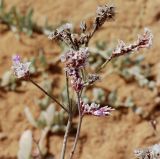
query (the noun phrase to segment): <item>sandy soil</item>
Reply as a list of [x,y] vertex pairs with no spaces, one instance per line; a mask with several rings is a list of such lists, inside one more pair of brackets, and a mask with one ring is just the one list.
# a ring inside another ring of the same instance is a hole
[[[120,111],[115,111],[111,117],[103,118],[90,117],[88,116],[84,118],[79,144],[75,155],[75,159],[118,159],[129,159],[133,158],[133,152],[135,148],[143,147],[160,142],[160,124],[157,125],[157,135],[154,135],[153,129],[147,120],[143,120],[138,116],[134,114],[131,110],[122,110]],[[158,69],[160,56],[160,47],[159,42],[160,32],[159,28],[160,24],[160,0],[131,0],[113,0],[112,3],[117,7],[117,13],[116,20],[111,23],[106,23],[99,33],[97,33],[91,44],[96,40],[106,40],[112,47],[112,44],[117,42],[117,39],[121,39],[128,42],[133,40],[139,32],[142,32],[144,27],[148,27],[153,31],[154,37],[154,43],[152,48],[148,51],[144,51],[146,59],[145,62],[153,65],[153,72],[156,78],[160,72]],[[5,138],[0,138],[0,158],[4,159],[15,158],[18,150],[18,141],[20,136],[25,129],[30,128],[37,134],[38,134],[30,125],[24,116],[24,109],[25,105],[29,105],[33,112],[36,112],[37,108],[34,104],[34,100],[32,96],[41,96],[41,94],[35,87],[28,83],[24,88],[20,88],[21,92],[4,92],[0,91],[0,136],[5,134]],[[18,0],[6,0],[7,7],[15,5],[22,10],[31,7],[34,9],[34,19],[39,25],[43,25],[46,17],[47,17],[51,25],[56,25],[64,21],[72,22],[76,25],[78,25],[80,21],[87,18],[91,19],[95,12],[96,6],[100,4],[104,4],[107,1],[101,0],[54,0],[30,0],[26,1]],[[45,52],[49,58],[53,58],[58,55],[57,47],[44,36],[35,34],[33,38],[30,38],[25,35],[20,35],[23,42],[16,40],[14,33],[10,32],[0,33],[0,75],[6,70],[10,69],[11,63],[11,54],[18,53],[27,57],[31,55],[36,55],[39,48],[43,47]],[[148,112],[152,112],[155,119],[160,123],[159,110],[159,105],[155,104],[156,93],[144,88],[139,88],[136,83],[127,83],[121,78],[115,75],[107,77],[104,77],[103,81],[100,85],[110,90],[118,87],[118,93],[120,97],[131,95],[137,104],[142,107]],[[61,146],[62,136],[54,135],[50,135],[50,151],[58,158]],[[54,78],[59,79],[62,73],[62,70],[61,73],[56,73]],[[69,137],[69,146],[70,148],[73,142],[73,138]],[[62,82],[58,81],[55,85],[60,86]],[[157,112],[153,112],[154,108]]]

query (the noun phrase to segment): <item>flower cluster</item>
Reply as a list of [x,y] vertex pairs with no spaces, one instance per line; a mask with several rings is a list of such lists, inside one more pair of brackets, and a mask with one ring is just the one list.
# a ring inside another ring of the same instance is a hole
[[[114,109],[107,106],[101,107],[100,104],[93,103],[87,104],[82,99],[83,92],[84,94],[83,88],[93,84],[95,82],[101,79],[97,73],[113,58],[139,50],[141,48],[149,48],[152,44],[153,35],[149,29],[145,29],[143,35],[139,36],[137,40],[133,44],[127,45],[122,41],[119,41],[118,45],[107,60],[96,70],[96,74],[89,74],[91,73],[87,72],[86,66],[88,63],[88,59],[89,55],[88,46],[90,40],[98,29],[107,21],[113,20],[115,16],[116,12],[115,11],[115,7],[107,5],[97,7],[96,15],[93,22],[93,25],[88,27],[86,22],[82,22],[80,25],[80,32],[76,33],[73,33],[73,24],[67,23],[61,26],[54,31],[49,34],[48,38],[52,40],[52,39],[56,39],[61,41],[68,45],[69,49],[65,54],[61,56],[61,62],[63,62],[65,67],[66,76],[67,94],[68,103],[66,104],[59,102],[55,97],[51,95],[40,86],[33,81],[29,76],[29,67],[31,62],[22,63],[19,56],[13,56],[13,64],[12,68],[15,75],[19,78],[26,77],[24,78],[28,80],[43,92],[68,113],[68,123],[66,127],[66,132],[64,136],[64,140],[61,154],[61,158],[65,158],[65,154],[68,135],[70,128],[72,124],[73,110],[73,106],[76,105],[78,106],[79,117],[79,121],[76,135],[73,147],[70,154],[70,159],[72,159],[74,154],[77,143],[79,137],[83,116],[88,114],[100,117],[111,115],[111,113]],[[151,147],[143,150],[139,150],[135,151],[136,157],[140,159],[160,159],[160,145],[155,145]],[[68,76],[71,85],[74,91],[77,96],[76,104],[72,104],[72,101],[76,101],[70,97],[70,85],[68,85]],[[47,117],[46,114],[44,114],[44,117]],[[47,134],[48,132],[48,126],[47,128]],[[50,122],[49,120],[46,121]]]
[[27,77],[29,73],[29,67],[31,63],[32,62],[28,62],[22,63],[19,56],[17,55],[16,55],[12,57],[12,63],[13,61],[12,69],[14,73],[17,78]]
[[72,48],[75,48],[74,40],[72,36],[74,35],[71,33],[71,31],[73,27],[73,25],[69,23],[67,23],[63,25],[56,29],[55,31],[50,33],[48,37],[50,40],[55,39],[55,38],[65,43]]
[[68,52],[61,56],[61,61],[65,63],[65,70],[67,73],[71,78],[71,84],[75,91],[78,92],[83,88],[83,83],[82,79],[80,75],[80,69],[84,68],[88,62],[88,57],[89,55],[88,48],[81,48],[78,50],[69,50]]
[[104,24],[104,22],[109,21],[107,20],[112,20],[114,18],[115,14],[115,7],[113,6],[103,5],[105,6],[100,6],[97,8],[96,15],[95,23],[97,27],[98,28]]
[[85,48],[81,48],[78,50],[70,50],[64,55],[61,56],[61,61],[64,62],[65,62],[66,68],[72,69],[74,68],[79,69],[83,67],[85,67],[85,65],[86,65],[88,61],[87,60],[89,55],[88,48],[87,48],[83,47]]
[[148,148],[137,150],[136,149],[134,153],[135,155],[138,159],[160,159],[160,144],[156,144]]
[[58,28],[53,32],[50,33],[48,37],[51,40],[56,38],[57,39],[65,43],[70,47],[77,50],[82,47],[82,45],[88,46],[89,41],[95,32],[107,21],[114,19],[115,15],[115,7],[107,5],[101,6],[100,6],[97,8],[96,17],[93,23],[93,27],[92,29],[87,27],[86,23],[83,20],[80,25],[81,34],[77,33],[72,33],[73,25],[69,23],[67,23]]
[[89,104],[85,104],[85,103],[81,101],[81,110],[83,115],[87,114],[91,114],[97,116],[107,116],[111,114],[111,111],[115,110],[113,109],[112,108],[107,106],[101,107],[100,106],[100,105],[95,103],[91,103],[89,106]]
[[100,80],[100,76],[96,74],[89,74],[88,76],[88,80],[87,85],[91,85],[95,82],[99,80]]
[[48,37],[50,40],[51,40],[57,37],[62,38],[64,38],[64,33],[71,30],[73,27],[74,26],[70,23],[67,23],[63,25],[58,28],[53,32],[50,33]]
[[132,44],[128,45],[128,46],[121,40],[119,41],[117,46],[115,50],[113,51],[112,55],[113,57],[118,56],[119,56],[132,52],[139,50],[141,48],[148,48],[152,46],[153,36],[151,32],[148,28],[146,28],[144,29],[144,33],[143,35],[139,35],[137,41]]
[[74,76],[73,76],[71,80],[71,84],[73,89],[77,92],[80,92],[84,86],[84,82],[83,82],[81,77],[79,75],[78,77]]

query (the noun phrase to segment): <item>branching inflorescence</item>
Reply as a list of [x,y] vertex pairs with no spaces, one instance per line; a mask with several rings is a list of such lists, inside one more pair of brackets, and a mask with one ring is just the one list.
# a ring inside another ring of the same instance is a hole
[[87,71],[88,63],[88,58],[90,54],[88,47],[89,42],[91,38],[92,38],[94,34],[106,21],[110,21],[114,19],[115,15],[115,6],[104,5],[97,8],[96,16],[93,23],[93,28],[89,29],[84,21],[80,23],[80,33],[73,33],[72,24],[68,23],[63,25],[50,34],[48,38],[52,40],[52,39],[56,39],[61,41],[68,45],[69,49],[60,57],[61,61],[64,65],[64,69],[66,76],[67,90],[68,104],[64,106],[64,105],[60,103],[57,99],[49,94],[44,90],[30,78],[29,73],[29,68],[30,62],[22,63],[21,64],[19,56],[15,56],[13,59],[13,70],[17,78],[22,78],[28,79],[35,85],[42,90],[45,94],[49,96],[68,113],[69,118],[68,119],[67,129],[65,134],[64,139],[61,155],[61,159],[65,159],[65,154],[67,141],[69,130],[71,126],[73,114],[73,105],[71,103],[69,87],[71,86],[74,91],[76,95],[76,107],[78,107],[79,113],[79,121],[76,135],[73,147],[70,154],[70,159],[72,159],[75,151],[80,132],[82,120],[84,115],[88,114],[101,117],[102,116],[109,116],[114,109],[107,106],[102,107],[98,104],[94,103],[86,103],[83,101],[82,94],[84,93],[84,89],[88,86],[93,84],[100,79],[99,73],[105,66],[108,62],[114,58],[137,51],[142,48],[148,48],[152,45],[152,41],[153,35],[149,29],[144,29],[144,35],[138,36],[138,40],[133,43],[134,44],[126,45],[123,41],[119,41],[117,46],[112,53],[110,57],[106,58],[105,63],[100,66],[95,73],[91,73]]

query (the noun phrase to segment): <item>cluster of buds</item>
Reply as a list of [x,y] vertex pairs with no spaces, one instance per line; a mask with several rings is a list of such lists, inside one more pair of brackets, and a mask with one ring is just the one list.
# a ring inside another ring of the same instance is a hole
[[71,84],[75,91],[77,92],[81,91],[84,85],[84,81],[83,83],[81,76],[80,75],[80,69],[84,68],[88,62],[88,57],[89,55],[88,48],[81,48],[78,50],[69,50],[68,52],[61,56],[61,61],[65,63],[65,70],[67,73],[71,78]]
[[113,51],[112,56],[114,57],[119,56],[130,53],[131,52],[133,52],[139,50],[141,48],[148,48],[152,46],[153,36],[151,32],[148,28],[146,28],[144,29],[144,33],[143,35],[139,35],[137,41],[132,44],[131,44],[127,46],[122,40],[120,41],[119,42],[115,50]]
[[96,17],[93,23],[93,30],[90,30],[90,28],[88,28],[85,22],[81,22],[80,26],[80,30],[83,32],[81,34],[77,33],[72,33],[73,27],[73,25],[69,23],[67,23],[58,28],[53,32],[50,33],[48,37],[51,40],[56,38],[57,39],[65,43],[70,47],[77,50],[83,45],[87,46],[89,42],[89,41],[93,35],[95,31],[96,31],[107,21],[114,19],[115,15],[115,7],[107,5],[103,5],[105,6],[99,6],[97,9],[96,13]]
[[141,159],[160,159],[160,144],[156,144],[148,148],[137,150],[136,149],[134,153],[136,157],[136,158]]
[[77,77],[73,76],[71,80],[71,84],[73,89],[77,92],[79,92],[83,89],[84,85],[84,82],[83,82],[81,77]]
[[75,46],[74,41],[72,37],[73,35],[71,32],[72,28],[73,30],[73,25],[71,23],[67,23],[63,25],[56,29],[55,31],[50,33],[48,37],[50,40],[55,39],[57,39],[65,43],[72,48],[75,48],[76,44]]
[[104,22],[114,19],[115,15],[115,7],[113,6],[103,5],[105,6],[100,6],[97,8],[96,15],[95,24],[97,28],[97,29],[103,25],[104,23]]
[[101,105],[94,103],[89,104],[91,105],[87,104],[85,104],[82,100],[81,103],[81,111],[82,115],[89,114],[97,116],[106,116],[111,115],[111,111],[115,110],[113,109],[112,108],[107,106],[101,107],[99,106]]
[[12,63],[13,61],[12,69],[14,73],[17,78],[28,77],[29,73],[29,69],[31,62],[28,62],[22,63],[20,57],[17,55],[16,55],[12,57]]
[[100,80],[100,76],[96,74],[89,74],[87,83],[85,84],[87,85],[91,85],[97,81]]
[[73,27],[73,25],[69,23],[67,23],[63,25],[56,29],[55,31],[50,33],[48,37],[50,40],[55,39],[53,38],[58,38],[62,40],[64,37],[65,39],[65,35],[68,31],[69,33]]
[[61,61],[64,62],[65,62],[66,68],[70,68],[72,69],[74,68],[79,69],[83,67],[85,67],[86,63],[87,65],[89,53],[88,50],[88,48],[83,47],[85,48],[81,48],[78,50],[70,50],[64,55],[61,56]]

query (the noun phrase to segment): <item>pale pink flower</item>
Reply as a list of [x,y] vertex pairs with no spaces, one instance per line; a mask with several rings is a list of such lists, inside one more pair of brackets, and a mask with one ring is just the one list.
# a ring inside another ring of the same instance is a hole
[[72,88],[77,92],[80,92],[84,86],[83,82],[81,78],[72,78],[71,81]]
[[61,26],[57,29],[58,33],[62,32],[64,30],[69,30],[73,29],[73,24],[69,23],[67,23]]
[[140,49],[141,48],[147,48],[151,47],[153,39],[153,35],[149,29],[147,28],[144,29],[144,33],[143,35],[139,35],[138,38],[138,40],[132,44],[128,45],[125,44],[122,40],[118,41],[118,44],[116,48],[113,52],[112,54],[113,58],[115,56],[119,56],[130,53],[130,52],[134,52]]
[[92,103],[89,105],[90,104],[86,104],[82,102],[81,103],[82,113],[83,115],[88,114],[94,115],[97,116],[106,116],[111,115],[111,111],[115,110],[113,109],[112,108],[107,106],[101,107],[100,108],[100,104]]
[[51,32],[48,36],[49,39],[51,40],[55,38],[57,38],[55,37],[62,35],[60,36],[65,36],[64,31],[70,30],[74,27],[73,26],[71,23],[67,23],[63,25],[58,28],[53,32]]
[[115,7],[113,6],[103,5],[105,6],[100,6],[97,8],[96,15],[96,22],[95,22],[97,26],[98,27],[102,26],[106,21],[113,20],[115,16]]
[[31,63],[32,62],[27,62],[23,63],[20,61],[20,57],[17,55],[16,55],[12,57],[12,61],[13,63],[12,67],[11,67],[16,77],[19,78],[26,77],[24,76],[28,75],[29,71],[29,67]]
[[64,62],[66,66],[66,67],[71,68],[76,68],[78,69],[85,66],[87,64],[88,60],[89,52],[88,53],[88,48],[79,48],[81,49],[74,51],[76,50],[69,50],[68,52],[61,56],[61,62]]
[[104,116],[111,115],[111,111],[115,109],[110,108],[112,107],[104,106],[106,107],[101,107],[101,108],[95,111],[94,110],[92,114],[96,116]]
[[81,48],[78,50],[74,50],[70,49],[68,52],[61,56],[61,62],[65,63],[65,70],[67,73],[71,78],[71,85],[73,89],[77,92],[80,92],[84,86],[84,82],[83,82],[81,77],[80,74],[80,69],[85,67],[88,62],[88,57],[89,55],[88,48],[84,47],[86,48]]
[[138,37],[137,44],[139,44],[139,48],[150,48],[152,46],[153,40],[153,35],[151,31],[149,30],[151,29],[145,28],[144,30],[144,34],[143,35],[139,35]]

